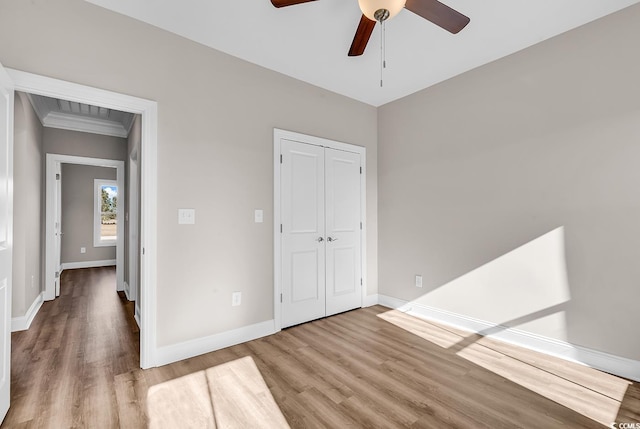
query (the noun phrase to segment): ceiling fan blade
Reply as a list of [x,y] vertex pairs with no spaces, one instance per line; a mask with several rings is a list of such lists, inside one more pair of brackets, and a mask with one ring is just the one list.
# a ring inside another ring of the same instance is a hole
[[436,0],[406,0],[405,7],[409,10],[450,32],[456,34],[466,26],[470,22],[470,18]]
[[308,2],[312,1],[316,1],[314,0],[271,0],[271,3],[277,8],[285,7]]
[[351,46],[349,51],[348,56],[359,56],[363,54],[375,26],[376,22],[369,19],[364,15],[362,15]]

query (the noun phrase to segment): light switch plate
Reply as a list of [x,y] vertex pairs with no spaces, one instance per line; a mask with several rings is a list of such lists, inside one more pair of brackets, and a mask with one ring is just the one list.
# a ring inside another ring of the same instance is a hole
[[233,292],[232,295],[232,306],[237,306],[241,305],[241,292]]
[[422,288],[423,286],[423,280],[422,275],[416,275],[415,278],[415,286],[419,288]]
[[256,208],[254,215],[255,223],[262,223],[263,221],[263,210],[257,209]]
[[178,224],[195,224],[195,209],[178,209]]

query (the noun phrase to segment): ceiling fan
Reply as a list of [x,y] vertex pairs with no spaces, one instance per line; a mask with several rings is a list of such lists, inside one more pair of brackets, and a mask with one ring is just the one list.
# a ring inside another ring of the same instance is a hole
[[[377,21],[381,23],[391,18],[405,8],[450,32],[456,34],[470,22],[470,18],[436,0],[358,0],[361,10],[363,14],[361,18],[348,54],[350,56],[358,56],[363,54]],[[278,8],[309,2],[314,0],[271,0],[272,4]]]

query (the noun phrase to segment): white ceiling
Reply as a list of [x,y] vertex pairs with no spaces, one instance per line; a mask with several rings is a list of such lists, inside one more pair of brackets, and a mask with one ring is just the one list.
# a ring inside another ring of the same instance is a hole
[[406,9],[386,24],[386,51],[387,67],[384,73],[384,86],[380,88],[380,27],[376,26],[364,56],[348,58],[347,54],[361,15],[357,0],[323,0],[277,9],[267,0],[86,0],[92,3],[148,23],[256,64],[372,105],[378,106],[410,94],[636,3],[640,0],[446,0],[442,2],[471,18],[470,24],[457,35],[452,35]]

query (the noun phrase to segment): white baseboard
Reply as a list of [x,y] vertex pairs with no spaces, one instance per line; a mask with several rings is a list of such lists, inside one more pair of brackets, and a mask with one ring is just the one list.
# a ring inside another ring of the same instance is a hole
[[36,298],[27,311],[25,315],[20,317],[12,318],[11,323],[11,331],[14,332],[28,330],[33,320],[42,306],[44,299],[44,292],[41,292]]
[[156,366],[160,366],[172,363],[181,360],[186,359],[252,340],[273,334],[275,333],[275,320],[269,320],[264,322],[247,326],[213,335],[184,342],[168,346],[158,347],[156,351]]
[[77,262],[62,263],[61,266],[62,270],[69,269],[94,268],[96,267],[115,266],[117,260],[113,259],[111,260],[85,261]]
[[363,301],[363,307],[371,307],[369,306],[377,305],[379,301],[379,296],[376,294],[372,295],[366,295]]
[[130,289],[129,285],[127,281],[124,281],[124,287],[123,287],[125,295],[128,301],[131,301],[130,294]]
[[402,311],[414,316],[459,328],[473,333],[477,333],[509,343],[591,367],[600,370],[640,382],[640,361],[618,356],[535,334],[521,330],[491,323],[451,312],[379,294],[378,304]]

